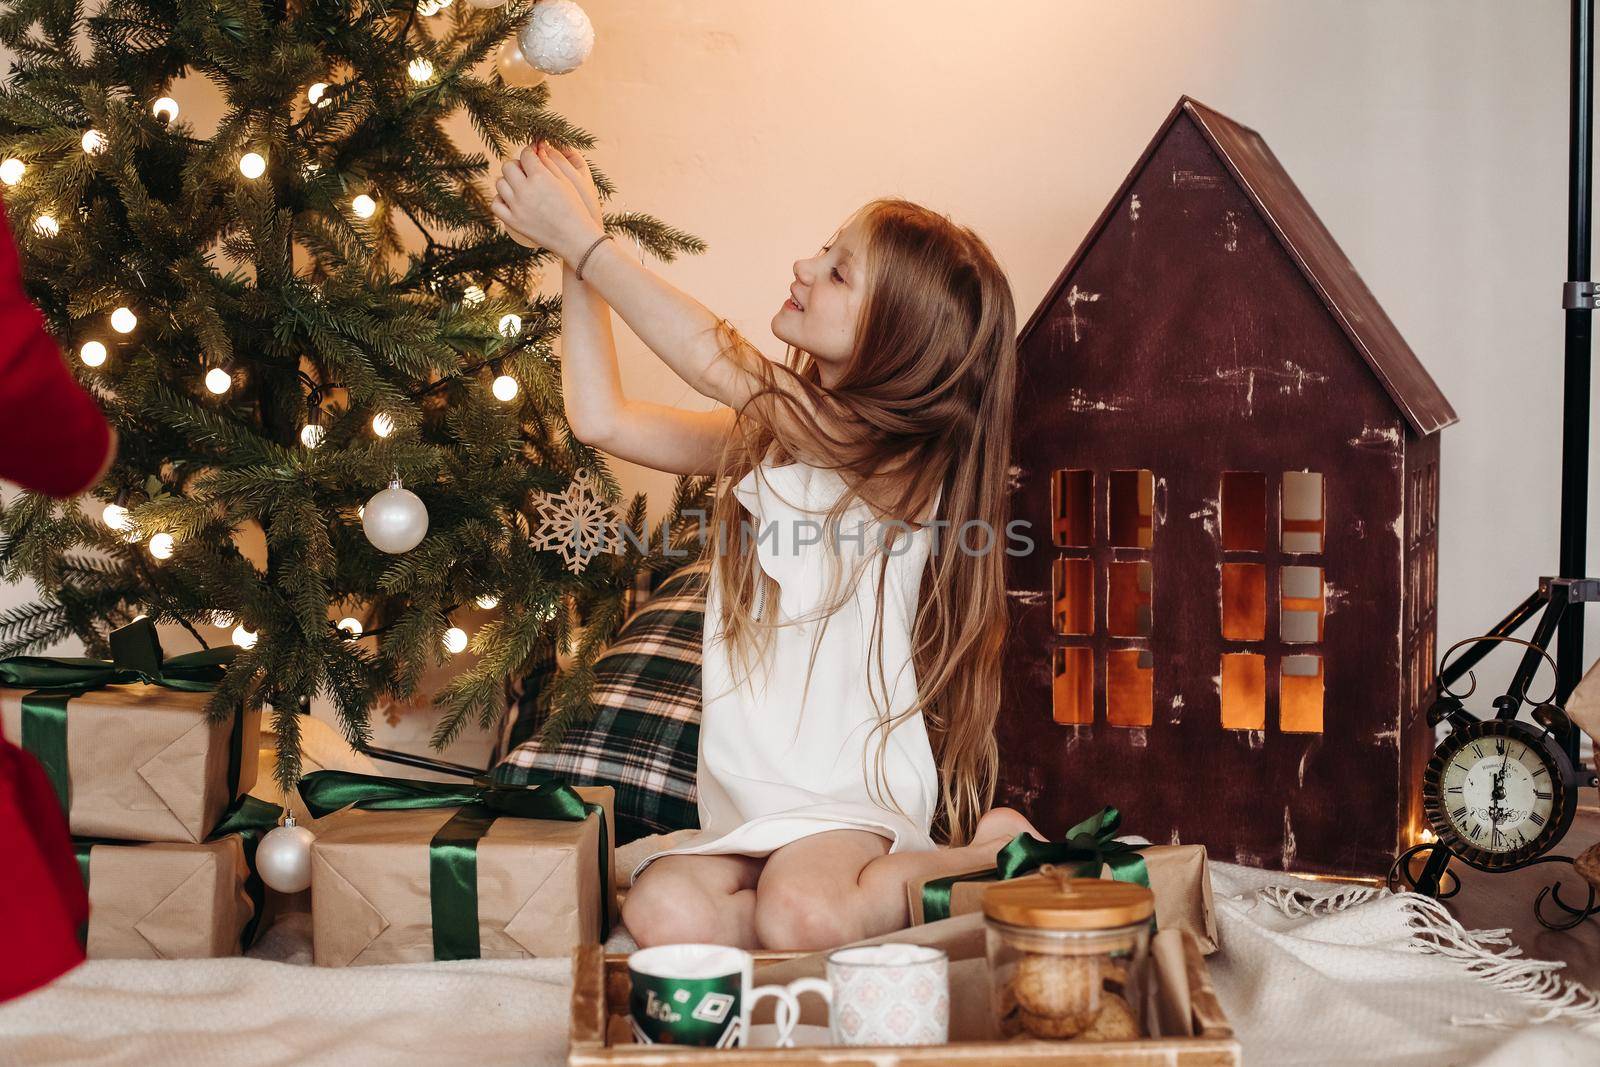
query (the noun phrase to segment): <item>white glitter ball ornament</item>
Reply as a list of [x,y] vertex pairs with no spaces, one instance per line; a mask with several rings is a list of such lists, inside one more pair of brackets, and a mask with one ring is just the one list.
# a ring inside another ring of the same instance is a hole
[[564,74],[576,69],[589,57],[595,42],[594,28],[585,11],[573,0],[541,0],[533,10],[528,21],[519,33],[520,51],[530,65],[549,74]]
[[429,524],[429,516],[423,501],[404,487],[397,477],[387,488],[374,495],[364,506],[362,518],[364,532],[369,541],[381,551],[392,554],[405,553],[417,545],[425,538]]
[[265,885],[281,893],[297,893],[309,888],[311,881],[311,846],[315,836],[309,829],[299,826],[292,815],[285,818],[284,824],[274,828],[264,836],[257,847],[255,858],[256,869]]

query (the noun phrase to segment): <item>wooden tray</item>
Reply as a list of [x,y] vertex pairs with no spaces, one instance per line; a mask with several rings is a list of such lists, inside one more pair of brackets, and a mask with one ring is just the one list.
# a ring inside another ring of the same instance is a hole
[[[611,1064],[644,1067],[710,1063],[725,1065],[827,1065],[831,1067],[895,1067],[899,1065],[969,1067],[982,1063],[1012,1061],[1033,1065],[1113,1064],[1117,1067],[1240,1067],[1241,1049],[1216,998],[1205,961],[1192,937],[1184,936],[1184,961],[1195,1035],[1116,1042],[981,1041],[932,1046],[813,1047],[714,1049],[635,1044],[627,1017],[630,982],[626,954],[605,954],[601,945],[581,946],[575,953],[568,1067],[606,1067]],[[795,958],[800,953],[755,953],[756,965]]]

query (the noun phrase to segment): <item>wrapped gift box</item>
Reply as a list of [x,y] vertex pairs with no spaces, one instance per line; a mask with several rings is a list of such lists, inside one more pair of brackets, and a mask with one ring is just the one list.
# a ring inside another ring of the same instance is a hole
[[248,868],[241,836],[232,833],[216,840],[199,843],[156,842],[152,843],[74,842],[86,874],[90,913],[85,951],[90,958],[133,959],[137,958],[182,959],[235,956],[240,953],[242,933],[256,911],[246,887]]
[[[1207,853],[1203,846],[1194,845],[1145,846],[1137,852],[1145,861],[1151,889],[1155,896],[1157,930],[1176,929],[1193,934],[1200,951],[1208,955],[1218,947]],[[957,875],[949,888],[950,916],[980,912],[983,890],[995,880],[996,873],[992,866]],[[908,903],[913,924],[925,922],[924,908],[928,886],[940,879],[925,879],[908,883]],[[1099,871],[1099,877],[1111,877],[1110,869]]]
[[[204,841],[237,794],[248,791],[256,777],[260,712],[244,713],[243,722],[208,722],[205,710],[210,693],[178,691],[150,684],[109,685],[71,698],[67,706],[66,748],[69,788],[68,824],[73,835],[127,840],[198,843]],[[0,689],[0,726],[8,738],[21,739],[25,690]],[[236,737],[242,741],[237,752],[238,784],[230,790],[229,775]]]
[[[454,806],[416,810],[368,810],[347,807],[317,821],[312,856],[312,913],[314,962],[327,967],[435,960],[433,840],[460,809]],[[614,916],[613,791],[609,786],[574,790],[586,802],[603,807],[606,833],[595,814],[577,822],[499,815],[476,842],[476,924],[479,958],[565,957],[581,944],[601,941],[602,930]]]

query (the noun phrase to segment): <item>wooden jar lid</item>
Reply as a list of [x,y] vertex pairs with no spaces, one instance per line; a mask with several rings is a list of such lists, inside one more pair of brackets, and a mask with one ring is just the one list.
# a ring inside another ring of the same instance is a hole
[[1154,913],[1154,895],[1150,889],[1136,884],[1096,878],[1075,878],[1060,876],[1048,867],[1042,871],[1043,877],[1031,877],[995,883],[984,891],[982,905],[986,917],[1014,926],[1045,929],[1089,931],[1122,927],[1149,919]]

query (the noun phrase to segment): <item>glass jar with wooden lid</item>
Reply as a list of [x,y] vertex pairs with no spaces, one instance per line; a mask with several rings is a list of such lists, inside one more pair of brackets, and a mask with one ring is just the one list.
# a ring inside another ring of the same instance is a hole
[[1021,1034],[1043,1039],[1131,1040],[1145,1035],[1142,1020],[1151,919],[1154,913],[1154,894],[1144,886],[1104,879],[1072,877],[1067,871],[1047,864],[1035,876],[995,883],[982,896],[993,1009],[1000,1034],[1009,1037]]

